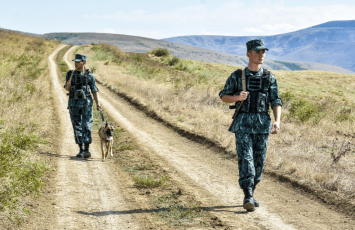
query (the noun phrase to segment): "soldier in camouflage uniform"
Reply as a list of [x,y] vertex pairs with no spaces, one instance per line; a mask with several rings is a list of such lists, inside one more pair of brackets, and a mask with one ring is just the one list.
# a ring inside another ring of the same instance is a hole
[[[256,185],[260,182],[266,157],[268,137],[270,132],[276,135],[280,129],[280,122],[282,102],[279,95],[277,83],[274,75],[261,67],[265,56],[265,48],[263,39],[256,39],[247,42],[247,56],[249,60],[248,66],[245,70],[246,82],[246,92],[243,91],[242,84],[242,70],[238,70],[232,73],[227,80],[224,89],[218,94],[224,103],[236,103],[237,110],[242,101],[244,101],[240,110],[232,127],[231,132],[235,133],[238,157],[239,179],[239,184],[245,195],[243,203],[243,207],[248,211],[254,211],[255,207],[259,207],[259,203],[254,199],[253,195]],[[269,113],[269,107],[270,103],[276,121],[271,126],[271,119]]]
[[75,61],[75,71],[71,70],[67,72],[66,79],[66,83],[64,87],[69,91],[69,100],[68,105],[70,116],[72,123],[75,137],[75,141],[79,146],[80,151],[77,155],[77,157],[82,158],[87,158],[91,157],[91,153],[89,151],[89,146],[92,141],[91,132],[92,132],[93,112],[93,100],[91,96],[90,91],[92,93],[96,103],[97,109],[98,111],[100,107],[98,92],[98,88],[96,86],[94,74],[88,71],[90,70],[84,68],[86,63],[87,57],[84,55],[76,54],[74,61]]

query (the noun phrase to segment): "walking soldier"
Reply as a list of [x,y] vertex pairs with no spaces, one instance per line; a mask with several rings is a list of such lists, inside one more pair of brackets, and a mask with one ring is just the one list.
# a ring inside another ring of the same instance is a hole
[[[248,67],[243,70],[239,69],[231,74],[227,80],[224,88],[219,94],[222,101],[226,103],[235,103],[236,112],[233,117],[234,119],[229,131],[235,133],[236,142],[238,157],[239,179],[239,184],[245,195],[243,203],[243,207],[248,211],[254,211],[255,207],[259,207],[259,203],[254,199],[253,195],[256,185],[260,182],[266,157],[268,137],[270,132],[276,135],[280,129],[280,122],[282,102],[279,95],[277,83],[274,75],[267,70],[261,67],[264,60],[266,48],[262,39],[256,39],[247,42],[247,56],[249,59]],[[274,123],[271,126],[271,119],[269,113],[269,107],[270,103],[275,119]]]
[[93,95],[98,111],[100,107],[98,92],[98,88],[96,87],[95,78],[93,74],[87,69],[85,69],[85,66],[87,58],[86,55],[76,54],[74,61],[75,61],[75,70],[71,70],[67,72],[66,79],[66,83],[64,86],[69,92],[69,98],[68,105],[70,116],[72,123],[74,131],[75,141],[79,146],[80,152],[76,156],[80,158],[87,158],[91,157],[91,153],[89,151],[89,146],[92,141],[91,132],[92,132],[93,112],[93,100],[91,96],[90,91]]

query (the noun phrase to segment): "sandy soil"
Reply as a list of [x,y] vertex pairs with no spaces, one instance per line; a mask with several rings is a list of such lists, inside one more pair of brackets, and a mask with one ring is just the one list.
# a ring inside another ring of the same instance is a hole
[[[111,92],[105,87],[98,85],[101,102],[104,108],[119,125],[129,131],[136,141],[140,148],[149,152],[153,161],[166,170],[170,178],[178,183],[184,192],[192,194],[206,207],[224,223],[225,229],[352,229],[355,224],[354,220],[332,210],[308,194],[280,182],[275,179],[265,176],[257,189],[255,196],[261,205],[255,212],[247,213],[242,207],[243,194],[238,185],[238,167],[234,161],[224,159],[217,150],[201,143],[197,143],[179,135],[162,124],[147,116],[123,99]],[[132,191],[132,181],[108,164],[101,162],[98,141],[96,137],[91,148],[93,156],[90,160],[83,160],[75,158],[78,148],[74,143],[73,132],[67,108],[67,99],[63,88],[58,78],[54,61],[54,57],[61,47],[49,57],[51,72],[53,79],[54,99],[57,103],[59,141],[57,153],[57,171],[51,174],[53,178],[50,184],[51,195],[47,195],[40,203],[42,207],[24,229],[155,229],[154,225],[148,215],[143,212],[134,212],[141,209],[143,205]],[[66,53],[65,60],[72,56],[74,47]]]

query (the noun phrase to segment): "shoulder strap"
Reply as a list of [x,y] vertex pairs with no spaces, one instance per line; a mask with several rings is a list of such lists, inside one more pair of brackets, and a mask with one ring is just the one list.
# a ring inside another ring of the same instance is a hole
[[270,73],[272,73],[266,69],[263,69],[263,76],[268,77],[270,77]]
[[243,69],[242,72],[242,86],[244,93],[246,90],[246,80],[245,73],[245,69]]
[[74,71],[75,70],[70,70],[69,73],[71,71],[70,77],[66,84],[66,90],[69,91],[70,91],[71,87],[71,83]]
[[263,89],[262,89],[264,92],[265,94],[268,90],[269,92],[270,78],[271,72],[266,69],[264,69],[263,76],[262,75],[263,79]]
[[83,78],[84,76],[84,82],[83,80],[84,84],[84,85],[88,85],[88,78],[90,73],[89,69],[84,69]]

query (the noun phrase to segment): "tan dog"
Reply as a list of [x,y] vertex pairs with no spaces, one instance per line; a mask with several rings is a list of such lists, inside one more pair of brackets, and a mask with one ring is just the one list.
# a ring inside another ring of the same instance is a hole
[[[114,127],[111,123],[109,126],[106,122],[106,125],[101,125],[103,126],[99,129],[98,133],[101,140],[102,159],[102,161],[105,161],[107,158],[109,152],[110,152],[110,156],[113,157],[112,149],[113,145],[113,137]],[[106,149],[106,155],[104,152],[104,146]]]

